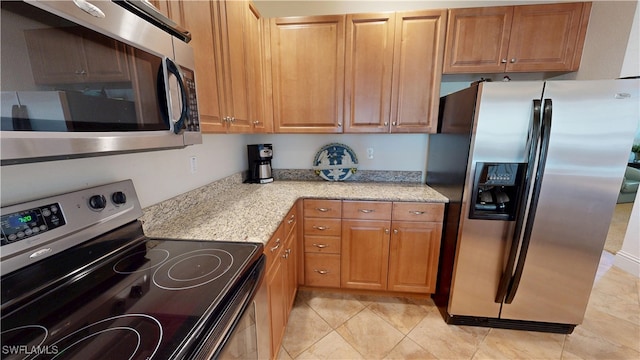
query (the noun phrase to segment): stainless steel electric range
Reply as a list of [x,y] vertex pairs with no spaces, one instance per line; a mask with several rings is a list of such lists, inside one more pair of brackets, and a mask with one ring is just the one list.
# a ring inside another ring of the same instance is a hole
[[[262,280],[265,262],[261,244],[232,242],[156,239],[145,237],[139,218],[142,214],[132,181],[128,180],[1,208],[1,341],[0,356],[4,359],[195,359],[222,358],[257,358],[254,304],[253,300]],[[237,344],[231,345],[233,338],[244,336]]]

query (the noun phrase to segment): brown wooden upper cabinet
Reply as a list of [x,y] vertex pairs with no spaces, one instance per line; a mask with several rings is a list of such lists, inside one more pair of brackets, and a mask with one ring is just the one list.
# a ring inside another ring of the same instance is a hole
[[196,70],[196,82],[202,131],[208,133],[246,133],[271,131],[270,122],[265,121],[264,106],[264,87],[261,37],[262,37],[261,17],[250,1],[224,1],[216,2],[194,1],[181,1],[184,18],[184,25],[192,34],[191,44],[194,50]]
[[579,68],[591,6],[591,2],[493,7],[456,9],[450,9],[443,69],[445,74],[460,73],[538,72],[543,71],[575,71]]
[[273,93],[273,119],[275,132],[288,133],[342,133],[343,119],[344,58],[344,15],[325,16],[291,17],[270,19],[270,64]]
[[347,15],[345,75],[345,133],[374,132],[431,132],[435,130],[444,44],[446,17],[446,11],[440,10],[389,13]]

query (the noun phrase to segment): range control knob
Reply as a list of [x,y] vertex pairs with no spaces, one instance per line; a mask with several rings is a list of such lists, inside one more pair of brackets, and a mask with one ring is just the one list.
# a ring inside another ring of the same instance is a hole
[[111,197],[112,202],[116,205],[122,205],[126,203],[127,199],[125,193],[121,191],[117,191],[113,193]]
[[106,206],[107,202],[105,196],[101,195],[94,195],[90,197],[89,201],[89,205],[91,209],[96,210],[103,210]]

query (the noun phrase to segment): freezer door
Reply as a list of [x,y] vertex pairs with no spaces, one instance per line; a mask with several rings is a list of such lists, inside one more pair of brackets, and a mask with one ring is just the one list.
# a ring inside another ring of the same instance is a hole
[[541,185],[536,214],[531,231],[530,243],[522,270],[522,275],[511,304],[503,304],[500,318],[572,324],[578,324],[582,322],[612,216],[624,171],[640,116],[638,104],[640,80],[608,80],[604,81],[568,81],[546,82],[543,98],[551,99],[552,109],[550,139],[545,170]]
[[481,83],[477,108],[463,198],[452,284],[448,310],[450,315],[460,315],[498,318],[502,304],[495,302],[501,276],[504,270],[514,228],[516,221],[469,219],[470,205],[476,202],[471,197],[473,193],[473,181],[477,163],[522,163],[527,161],[526,143],[533,112],[533,100],[542,98],[543,82],[510,82]]

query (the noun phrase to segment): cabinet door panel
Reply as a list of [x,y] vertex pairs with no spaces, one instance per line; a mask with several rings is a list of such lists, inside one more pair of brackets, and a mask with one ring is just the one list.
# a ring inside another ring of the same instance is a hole
[[250,122],[248,93],[249,81],[247,75],[247,70],[249,45],[244,33],[248,31],[246,23],[245,10],[248,10],[248,2],[242,1],[226,1],[220,3],[221,9],[221,15],[225,22],[225,26],[222,27],[222,44],[224,51],[223,63],[226,69],[224,81],[225,85],[225,115],[232,117],[229,128],[229,132],[251,132]]
[[285,299],[285,277],[283,264],[280,259],[276,259],[275,265],[271,268],[266,277],[268,289],[269,305],[271,325],[271,354],[277,354],[284,334],[286,324]]
[[437,124],[437,114],[439,102],[439,91],[442,68],[442,54],[444,50],[446,15],[446,10],[401,12],[396,14],[396,22],[393,76],[394,80],[392,101],[391,132],[435,132]]
[[[529,6],[515,6],[514,11],[514,16],[509,49],[509,56],[506,71],[564,71],[577,70],[579,66],[582,50],[579,44],[583,43],[587,20],[583,18],[583,7],[588,6],[583,3],[567,3],[563,4],[552,4]],[[582,35],[582,40],[578,40]]]
[[513,7],[508,6],[504,7],[497,7],[458,9],[450,9],[448,20],[443,72],[446,74],[451,73],[484,72],[500,72],[504,70],[507,57],[513,12]]
[[191,44],[194,51],[198,105],[202,132],[226,132],[226,124],[222,120],[220,99],[218,89],[218,81],[221,77],[222,72],[220,62],[217,58],[221,52],[219,35],[214,25],[214,19],[218,14],[217,7],[219,3],[199,1],[185,1],[183,5],[185,21],[185,26],[192,34]]
[[345,132],[389,132],[393,51],[395,24],[395,13],[382,13],[380,14],[355,14],[347,16],[345,68]]
[[378,290],[386,290],[387,284],[389,245],[389,235],[390,221],[358,220],[343,220],[342,235],[341,268],[341,286],[347,288]]
[[322,132],[327,133],[342,132],[343,91],[344,85],[344,16],[316,16],[314,17],[296,17],[271,19],[270,30],[273,92],[274,124],[275,132]]
[[389,267],[389,281],[388,290],[397,291],[423,293],[433,293],[435,290],[441,234],[441,223],[406,222],[394,221],[392,226],[393,230],[391,235]]

